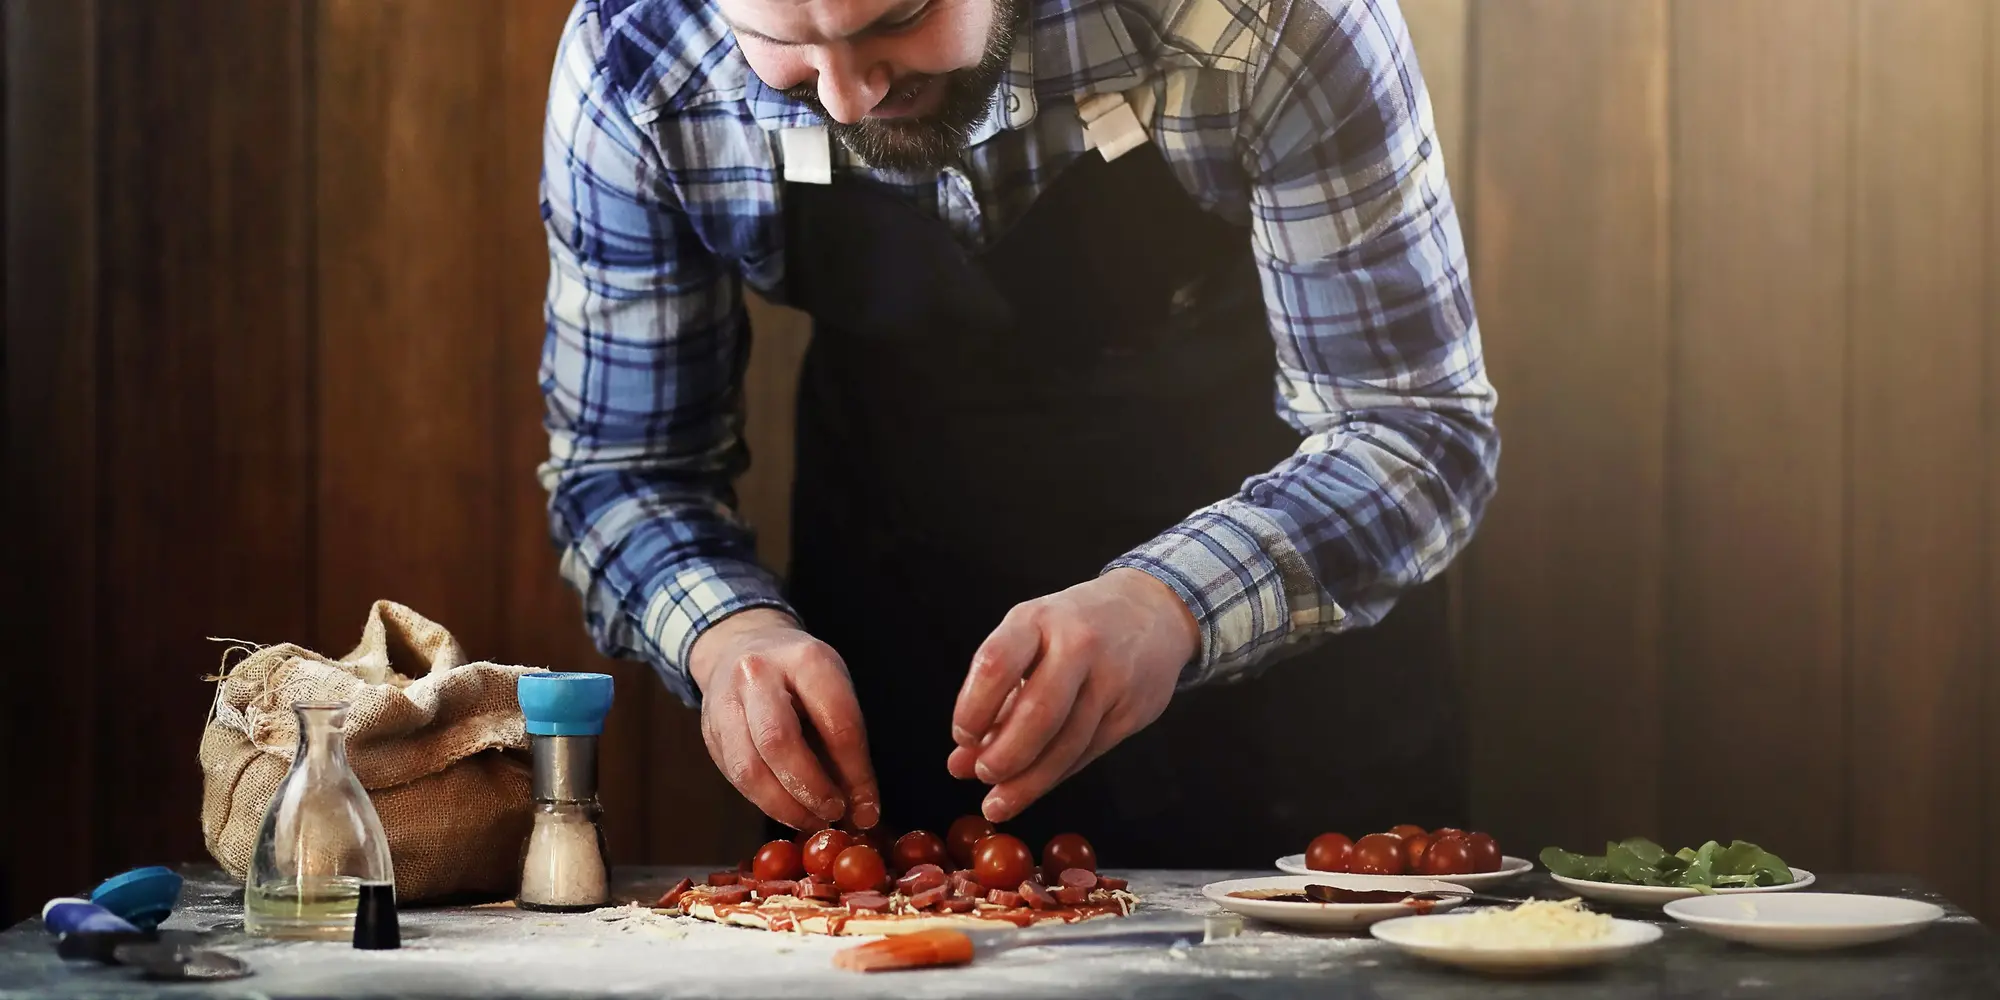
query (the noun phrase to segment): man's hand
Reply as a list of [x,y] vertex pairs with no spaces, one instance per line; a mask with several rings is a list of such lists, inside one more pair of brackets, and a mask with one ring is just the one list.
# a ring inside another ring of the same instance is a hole
[[[714,762],[737,790],[771,817],[796,829],[818,829],[850,813],[857,828],[872,828],[880,817],[879,794],[869,757],[863,719],[845,664],[832,648],[802,630],[790,616],[770,608],[754,608],[731,615],[702,633],[690,653],[690,674],[703,695],[701,722],[703,738]],[[832,781],[801,726],[801,715],[809,719],[840,781]]]
[[954,748],[946,765],[953,776],[994,784],[982,807],[987,819],[996,823],[1014,817],[1045,793],[1163,713],[1182,668],[1199,651],[1199,627],[1185,603],[1167,585],[1138,570],[1120,567],[1092,581],[1016,606],[977,651],[959,694],[953,719]]

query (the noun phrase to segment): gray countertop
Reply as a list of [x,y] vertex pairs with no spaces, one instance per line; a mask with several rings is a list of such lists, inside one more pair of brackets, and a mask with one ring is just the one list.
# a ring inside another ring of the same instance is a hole
[[[851,942],[771,934],[660,916],[637,906],[577,915],[536,914],[505,908],[407,909],[402,914],[405,947],[391,952],[360,952],[340,943],[268,943],[241,938],[239,888],[211,869],[194,869],[171,929],[211,932],[214,946],[249,961],[255,976],[212,984],[165,984],[142,981],[133,970],[60,960],[36,921],[0,933],[0,998],[90,996],[120,998],[430,997],[495,999],[505,997],[893,997],[909,1000],[952,996],[1168,998],[1222,996],[1275,1000],[1291,997],[1503,1000],[1518,997],[1668,1000],[1717,997],[1940,998],[2000,996],[2000,945],[1986,927],[1906,877],[1824,875],[1814,890],[1869,892],[1928,899],[1948,908],[1947,919],[1911,939],[1870,948],[1813,955],[1771,953],[1716,941],[1666,921],[1664,940],[1621,962],[1592,971],[1519,981],[1487,978],[1421,963],[1364,935],[1305,935],[1254,923],[1242,938],[1188,949],[1038,948],[1006,953],[973,967],[863,976],[832,969],[828,956]],[[1214,912],[1198,890],[1206,882],[1253,873],[1157,871],[1128,873],[1146,908]],[[623,873],[621,884],[631,898],[649,898],[689,869],[641,869]],[[1542,877],[1532,873],[1500,891],[1558,896]]]

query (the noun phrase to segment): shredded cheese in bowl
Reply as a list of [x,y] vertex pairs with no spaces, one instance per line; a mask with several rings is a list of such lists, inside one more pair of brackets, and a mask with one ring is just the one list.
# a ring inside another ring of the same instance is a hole
[[1511,909],[1487,909],[1465,915],[1425,921],[1426,936],[1434,943],[1468,948],[1497,949],[1549,948],[1591,943],[1612,934],[1612,917],[1583,910],[1580,898],[1559,902],[1529,900]]

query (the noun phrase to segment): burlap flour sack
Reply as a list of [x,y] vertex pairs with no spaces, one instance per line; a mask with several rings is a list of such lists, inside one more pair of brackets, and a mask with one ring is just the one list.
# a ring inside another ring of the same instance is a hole
[[393,857],[398,896],[409,903],[455,895],[511,895],[519,884],[520,850],[532,816],[527,741],[516,694],[518,676],[541,669],[468,662],[449,631],[402,605],[380,600],[372,608],[359,646],[338,661],[292,644],[258,648],[224,671],[198,754],[204,772],[203,829],[208,850],[234,877],[245,878],[266,806],[285,775],[296,749],[297,725],[291,706],[299,701],[344,700],[352,703],[347,726],[347,759],[380,815]]

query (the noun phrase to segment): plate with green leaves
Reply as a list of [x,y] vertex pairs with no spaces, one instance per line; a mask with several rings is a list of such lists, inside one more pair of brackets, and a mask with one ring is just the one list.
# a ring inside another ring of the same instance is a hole
[[1540,860],[1556,882],[1586,898],[1606,903],[1636,905],[1662,905],[1673,900],[1697,896],[1772,892],[1802,889],[1816,880],[1811,872],[1793,867],[1756,844],[1738,840],[1726,846],[1711,840],[1696,848],[1684,848],[1671,852],[1644,837],[1607,843],[1605,854],[1591,857],[1550,846],[1541,852]]

